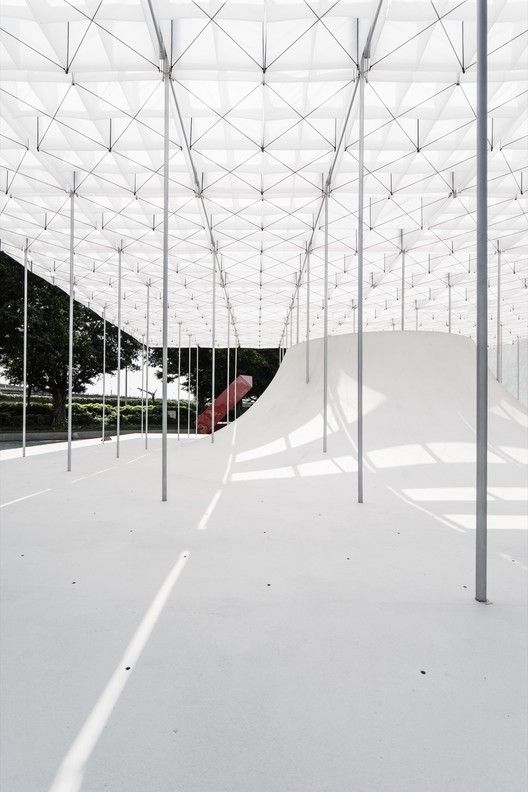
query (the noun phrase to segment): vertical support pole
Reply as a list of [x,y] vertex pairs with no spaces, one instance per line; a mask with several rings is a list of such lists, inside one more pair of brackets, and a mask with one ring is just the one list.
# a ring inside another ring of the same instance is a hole
[[296,344],[299,345],[299,330],[300,308],[300,303],[299,299],[300,295],[301,277],[301,273],[299,272],[297,280],[297,286],[296,309]]
[[22,416],[22,456],[26,457],[26,422],[27,400],[27,339],[28,317],[28,239],[26,237],[24,252],[24,265],[23,288],[23,393]]
[[117,401],[116,424],[116,458],[120,458],[120,412],[121,390],[121,320],[122,298],[122,240],[118,252],[118,301],[117,324]]
[[415,300],[415,330],[418,331],[419,325],[419,320],[418,313],[419,311],[418,306],[418,302],[419,301]]
[[496,335],[497,342],[496,357],[496,378],[499,383],[502,381],[501,350],[502,340],[501,335],[501,250],[499,242],[497,253],[497,301],[496,318],[497,322]]
[[199,346],[197,342],[196,347],[196,378],[195,401],[195,435],[199,434],[198,433],[198,424],[197,424],[199,396]]
[[212,282],[212,338],[211,361],[211,442],[214,443],[215,409],[215,391],[216,357],[215,353],[216,335],[216,268],[217,264],[216,255],[216,251],[213,251]]
[[74,305],[74,238],[75,216],[75,191],[76,175],[74,171],[73,176],[73,188],[70,194],[70,256],[69,287],[69,331],[68,354],[68,422],[67,431],[68,435],[67,444],[67,471],[70,472],[72,465],[72,415],[73,411],[72,406],[73,384],[73,327]]
[[230,313],[228,307],[227,322],[227,359],[226,363],[227,383],[227,407],[226,420],[228,426],[229,424],[229,420],[230,402],[229,398],[230,376]]
[[177,439],[180,440],[180,418],[181,414],[180,403],[181,391],[180,387],[181,371],[181,325],[182,323],[180,319],[178,330],[178,368],[177,391]]
[[516,386],[517,394],[517,400],[520,400],[520,338],[521,337],[517,336],[517,388]]
[[234,376],[235,380],[234,397],[235,402],[234,405],[234,419],[236,422],[237,416],[237,387],[238,365],[238,361],[237,357],[238,349],[238,342],[235,346],[234,357]]
[[364,69],[365,65],[362,59],[359,75],[359,130],[358,153],[358,241],[357,245],[358,265],[357,306],[357,445],[358,468],[357,489],[358,504],[363,502],[363,283],[364,211]]
[[106,304],[103,309],[103,345],[102,366],[103,370],[102,391],[102,427],[101,431],[102,435],[101,440],[104,444],[105,438],[106,405],[106,334],[107,330],[106,321]]
[[403,332],[405,329],[405,251],[403,245],[403,229],[400,232],[401,260],[401,331]]
[[448,282],[448,332],[451,333],[452,329],[452,308],[451,291],[452,285],[451,287],[450,272],[447,276]]
[[475,599],[480,602],[487,602],[487,499],[488,365],[487,247],[488,224],[487,219],[487,40],[487,0],[477,0],[477,214],[477,323],[476,400],[476,578]]
[[144,336],[142,337],[141,354],[141,414],[141,424],[140,431],[141,437],[143,437],[144,427],[144,391],[145,359],[145,353]]
[[165,56],[164,65],[164,143],[163,152],[164,156],[163,163],[163,277],[162,300],[162,501],[167,501],[167,410],[168,356],[168,254],[169,196],[169,99],[170,77],[170,66],[167,56]]
[[290,308],[289,326],[290,332],[290,349],[293,345],[293,303]]
[[327,452],[327,413],[328,391],[328,186],[326,187],[324,199],[324,217],[325,221],[324,244],[324,317],[323,340],[323,452]]
[[149,363],[150,341],[150,279],[147,285],[147,297],[146,320],[146,345],[145,378],[145,449],[148,450],[149,411]]
[[188,376],[187,389],[188,393],[187,400],[187,434],[189,440],[190,438],[190,392],[191,370],[191,336],[189,333],[188,340]]
[[306,372],[305,379],[307,385],[309,383],[310,375],[310,251],[307,249],[306,258],[306,351]]

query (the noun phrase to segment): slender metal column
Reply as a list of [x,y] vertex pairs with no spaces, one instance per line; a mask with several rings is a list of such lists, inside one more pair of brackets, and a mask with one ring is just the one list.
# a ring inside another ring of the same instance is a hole
[[74,171],[73,176],[73,188],[70,194],[70,261],[69,284],[69,332],[68,355],[68,430],[67,449],[67,471],[70,472],[72,467],[72,417],[73,409],[72,405],[73,387],[73,327],[74,305],[74,238],[75,216],[75,191],[76,175]]
[[419,301],[415,300],[415,330],[418,331],[419,325],[419,320],[418,313],[419,311],[418,306],[418,302]]
[[229,397],[230,375],[230,317],[229,310],[228,308],[227,325],[227,359],[226,363],[227,381],[227,410],[226,417],[227,425],[229,425],[229,412],[230,404]]
[[213,250],[212,283],[212,338],[211,361],[211,442],[214,443],[215,408],[215,373],[216,355],[215,351],[216,337],[216,252]]
[[309,383],[310,375],[310,252],[307,250],[306,263],[306,372],[305,379],[307,385]]
[[475,597],[477,601],[486,602],[487,598],[487,496],[488,364],[487,243],[488,228],[487,215],[487,32],[487,0],[477,0],[477,318],[476,405],[476,580]]
[[145,449],[148,450],[149,411],[149,363],[150,341],[150,279],[147,285],[147,294],[146,317],[146,346],[145,389]]
[[452,311],[451,290],[452,287],[450,277],[450,273],[448,273],[448,317],[448,332],[451,333],[452,327]]
[[191,369],[191,336],[189,333],[188,340],[188,379],[187,388],[188,392],[187,401],[187,434],[189,440],[190,438],[190,391]]
[[141,422],[140,433],[143,437],[144,425],[144,386],[145,364],[145,353],[144,336],[142,337],[141,356],[141,414]]
[[177,391],[177,439],[180,440],[180,397],[181,393],[180,389],[181,369],[181,326],[182,322],[179,320],[178,337],[178,368]]
[[120,458],[120,421],[121,381],[121,321],[122,299],[122,240],[118,252],[118,301],[117,324],[117,402],[116,425],[116,458]]
[[497,325],[496,332],[497,345],[496,354],[496,378],[499,383],[502,382],[501,348],[502,343],[501,332],[501,253],[500,242],[499,244],[497,254],[497,298],[496,321]]
[[324,235],[324,317],[323,340],[323,452],[327,452],[327,413],[328,391],[328,191],[325,192],[324,213],[325,230]]
[[23,288],[23,393],[22,416],[22,456],[26,457],[26,422],[27,400],[27,340],[28,318],[28,240],[26,237],[24,252],[24,265]]
[[517,400],[521,399],[520,398],[520,338],[521,337],[517,336],[517,389],[516,387],[517,393]]
[[235,402],[234,405],[234,420],[237,421],[237,387],[238,365],[238,361],[237,357],[238,349],[238,344],[236,344],[234,354],[234,376],[235,380],[234,397]]
[[199,434],[198,433],[198,427],[197,420],[198,414],[199,382],[199,346],[200,345],[196,344],[196,378],[195,401],[195,435]]
[[301,273],[299,273],[297,280],[297,287],[296,310],[296,344],[299,345],[299,331],[300,309],[299,296],[300,292],[301,280]]
[[165,55],[164,64],[164,144],[163,151],[164,155],[163,172],[163,276],[162,299],[162,488],[162,501],[167,501],[167,417],[168,363],[168,254],[169,196],[169,100],[170,78],[170,64],[168,59]]
[[[357,435],[357,452],[358,464],[357,495],[358,503],[363,503],[363,282],[364,194],[364,61],[362,61],[359,76],[359,133],[358,156],[358,241],[357,245],[358,267],[357,302]],[[356,318],[356,310],[353,317]]]
[[290,349],[293,345],[293,305],[290,309],[290,318],[289,322],[290,336]]
[[105,438],[105,430],[106,408],[106,335],[107,331],[106,322],[106,304],[103,309],[103,344],[102,367],[103,371],[102,388],[102,427],[101,431],[102,435],[101,439],[104,444]]
[[401,330],[404,331],[405,329],[405,251],[403,245],[403,229],[400,232],[401,258]]

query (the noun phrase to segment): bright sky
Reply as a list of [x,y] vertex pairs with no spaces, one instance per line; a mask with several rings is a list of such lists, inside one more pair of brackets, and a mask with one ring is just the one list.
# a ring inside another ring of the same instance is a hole
[[[127,377],[128,383],[128,396],[132,397],[140,397],[141,379],[141,371],[129,372]],[[156,379],[156,374],[160,370],[153,367],[149,367],[149,392],[156,391],[156,398],[161,398],[161,380]],[[106,380],[106,392],[108,395],[117,393],[117,375],[107,375]],[[102,394],[102,376],[86,388],[86,393],[93,394]],[[173,399],[177,398],[177,382],[172,383],[168,383],[168,398]],[[121,395],[124,396],[125,392],[125,373],[123,369],[121,376]],[[187,391],[182,387],[180,387],[180,397],[183,399],[187,398]]]
[[[128,372],[128,396],[140,397],[141,379],[141,371]],[[156,372],[160,370],[150,366],[149,371],[149,392],[156,391],[156,397],[161,399],[161,380],[156,379]],[[117,374],[106,376],[106,391],[107,395],[115,395],[117,391]],[[102,375],[86,388],[86,394],[102,394]],[[173,399],[177,398],[177,383],[168,383],[168,398]],[[125,395],[125,373],[123,369],[121,377],[121,394]],[[8,382],[2,370],[0,370],[0,384],[7,384]],[[182,386],[180,389],[180,397],[184,400],[187,396],[187,392]]]

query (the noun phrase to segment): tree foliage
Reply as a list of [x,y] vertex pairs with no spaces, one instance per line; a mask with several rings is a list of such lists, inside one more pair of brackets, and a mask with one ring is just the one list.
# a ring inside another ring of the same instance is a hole
[[[69,296],[59,288],[28,271],[28,329],[27,374],[28,394],[33,390],[41,390],[49,393],[53,401],[53,425],[58,428],[65,424],[68,372]],[[5,254],[0,253],[0,365],[11,384],[21,384],[23,380],[23,267]],[[73,391],[83,393],[89,383],[102,374],[103,360],[103,320],[80,303],[74,302],[73,368]],[[117,366],[117,328],[107,321],[106,373],[115,373]],[[141,344],[122,332],[122,366],[133,366]]]

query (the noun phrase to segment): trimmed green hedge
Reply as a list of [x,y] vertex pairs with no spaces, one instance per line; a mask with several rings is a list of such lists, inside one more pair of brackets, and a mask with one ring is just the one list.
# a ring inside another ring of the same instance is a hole
[[[102,402],[80,403],[73,402],[73,424],[75,428],[87,428],[100,427],[102,423]],[[51,402],[32,403],[27,413],[27,426],[35,428],[50,428],[52,424],[52,407]],[[0,427],[16,429],[21,427],[22,415],[22,405],[20,401],[0,402]],[[141,425],[141,405],[136,405],[121,406],[120,415],[120,423],[123,428]],[[180,423],[183,428],[187,426],[188,409],[190,413],[191,424],[194,428],[194,417],[195,413],[194,404],[180,403]],[[161,402],[149,406],[149,425],[156,426],[161,425],[162,411]],[[115,426],[117,410],[115,405],[107,404],[105,411],[105,426]],[[173,417],[169,414],[168,422],[171,427],[177,425],[177,416]],[[170,413],[177,411],[177,403],[171,402],[168,407]]]

